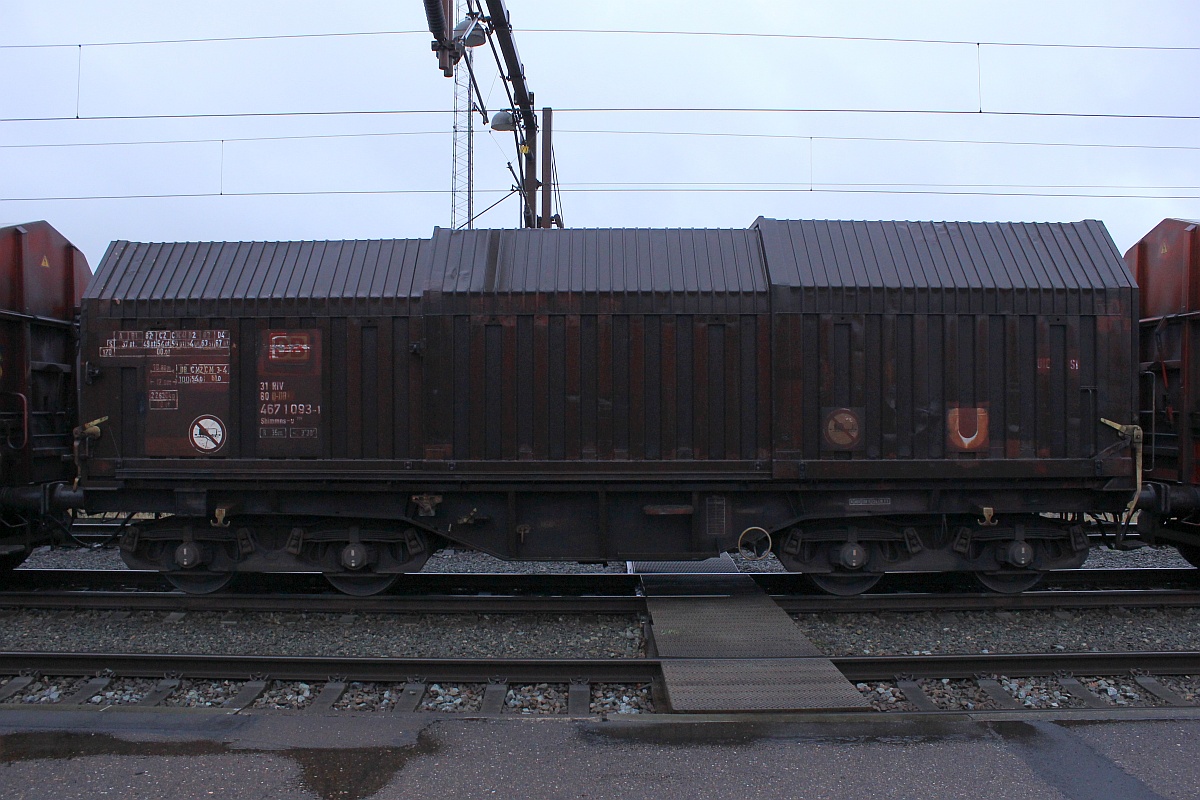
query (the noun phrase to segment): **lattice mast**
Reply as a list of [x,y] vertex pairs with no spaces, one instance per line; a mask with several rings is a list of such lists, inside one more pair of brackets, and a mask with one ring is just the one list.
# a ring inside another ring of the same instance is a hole
[[[451,229],[474,228],[474,163],[473,142],[474,122],[472,114],[473,108],[473,94],[470,70],[472,55],[469,50],[454,66],[453,132],[452,154]],[[455,0],[454,20],[464,19],[469,8],[466,0]]]

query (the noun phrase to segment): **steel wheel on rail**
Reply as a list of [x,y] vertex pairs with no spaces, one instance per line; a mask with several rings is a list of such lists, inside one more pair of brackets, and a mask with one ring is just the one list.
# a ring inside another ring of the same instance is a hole
[[991,591],[1004,594],[1018,594],[1032,588],[1042,580],[1044,573],[1036,572],[973,572],[974,577],[982,586]]
[[7,572],[15,569],[27,559],[29,553],[25,552],[8,554],[0,556],[0,572]]
[[872,588],[881,579],[882,574],[863,573],[859,574],[835,573],[808,573],[807,577],[822,590],[830,594],[841,596],[852,596],[860,594]]
[[176,588],[186,593],[200,595],[213,593],[222,590],[231,583],[235,576],[234,572],[165,572],[161,575]]
[[361,574],[335,573],[325,573],[326,580],[337,590],[348,595],[363,597],[379,594],[391,588],[399,578],[398,574],[365,573]]
[[1200,546],[1187,545],[1181,544],[1176,544],[1175,546],[1181,556],[1194,567],[1200,568]]

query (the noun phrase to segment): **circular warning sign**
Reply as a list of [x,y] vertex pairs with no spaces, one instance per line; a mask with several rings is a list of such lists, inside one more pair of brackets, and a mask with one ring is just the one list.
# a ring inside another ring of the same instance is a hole
[[861,440],[861,428],[858,415],[852,410],[847,408],[840,408],[829,411],[826,415],[824,429],[825,441],[832,447],[842,449],[854,449]]
[[189,436],[192,446],[204,453],[211,453],[221,449],[225,441],[226,431],[223,422],[217,417],[210,415],[202,415],[191,423]]

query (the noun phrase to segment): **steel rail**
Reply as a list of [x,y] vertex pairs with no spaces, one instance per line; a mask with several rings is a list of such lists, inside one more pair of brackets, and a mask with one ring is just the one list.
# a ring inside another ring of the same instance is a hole
[[[206,612],[422,614],[484,613],[489,614],[637,614],[647,612],[643,596],[586,595],[383,595],[361,598],[335,594],[229,594],[195,595],[164,591],[0,591],[0,608],[84,609],[156,612]],[[826,596],[776,596],[772,598],[784,611],[794,614],[837,613],[898,613],[1129,608],[1200,608],[1200,590],[1130,590],[1126,591],[1046,592],[1019,595],[885,594],[845,598]]]
[[36,652],[4,652],[0,654],[0,674],[37,673],[47,675],[83,676],[108,671],[123,677],[161,677],[165,675],[207,679],[232,680],[266,679],[315,681],[342,680],[389,682],[436,682],[447,681],[485,683],[561,682],[650,682],[661,674],[659,659],[453,659],[249,656],[181,654],[112,654]]
[[[459,593],[608,595],[633,596],[640,585],[640,576],[614,573],[554,574],[434,573],[415,573],[403,575],[397,585],[384,598],[406,594],[454,594]],[[98,590],[139,589],[165,590],[168,585],[162,575],[156,571],[112,569],[108,570],[18,569],[0,576],[0,588],[14,590],[30,590],[53,587],[84,586]],[[331,587],[319,573],[245,573],[223,594],[279,592],[326,593],[331,596],[342,596]]]
[[[628,614],[645,612],[644,600],[637,594],[638,576],[605,574],[562,575],[416,574],[404,583],[404,591],[361,598],[343,595],[330,589],[319,575],[304,574],[274,575],[245,590],[193,596],[169,590],[158,573],[121,570],[77,571],[21,570],[10,575],[9,590],[0,592],[0,608],[81,608],[111,610],[219,612],[436,613],[590,613]],[[896,613],[1124,608],[1184,608],[1200,606],[1200,588],[1181,589],[1044,590],[1012,595],[989,593],[884,593],[842,597],[819,594],[773,594],[774,601],[788,613]],[[782,589],[776,581],[769,581],[767,589]],[[59,590],[64,583],[84,588]]]
[[833,657],[832,662],[850,681],[887,680],[903,675],[921,678],[967,678],[982,674],[1002,674],[1011,676],[1050,675],[1061,673],[1112,675],[1126,673],[1135,670],[1156,674],[1195,674],[1200,671],[1200,651],[1148,651],[1138,652],[1042,653],[893,656]]
[[[408,592],[443,594],[461,592],[611,594],[634,594],[640,585],[640,575],[612,573],[414,573],[403,575],[393,593]],[[0,587],[25,588],[86,584],[100,588],[127,587],[163,587],[163,578],[156,571],[113,569],[54,569],[24,568],[0,575]],[[1071,570],[1048,573],[1045,586],[1111,586],[1200,585],[1200,570],[1193,568],[1140,568],[1123,569]],[[960,592],[966,576],[954,574],[895,573],[884,576],[877,591],[859,597],[906,591],[929,592],[932,587]],[[331,590],[318,573],[285,573],[247,574],[240,583],[257,582],[255,590],[293,591],[297,588]],[[752,577],[761,588],[773,595],[814,595],[813,586],[799,573],[752,573]],[[838,598],[846,602],[857,598]]]
[[[1047,572],[1039,589],[1050,587],[1161,586],[1165,584],[1200,585],[1200,570],[1189,567],[1177,568],[1082,569]],[[960,592],[964,586],[972,586],[974,591],[978,591],[978,584],[966,573],[916,573],[899,572],[885,574],[870,594],[881,594],[908,591],[928,592],[932,589]],[[773,595],[812,593],[803,575],[788,573],[757,573],[752,576],[764,590]]]
[[[37,673],[49,675],[93,675],[106,670],[125,677],[149,677],[171,675],[210,679],[326,680],[331,679],[372,681],[553,682],[646,682],[660,676],[662,659],[471,659],[249,656],[178,654],[111,654],[44,652],[0,652],[0,674]],[[1200,651],[1151,652],[971,654],[954,655],[833,657],[832,662],[849,681],[888,680],[902,675],[917,678],[968,678],[985,673],[1021,676],[1063,673],[1114,675],[1136,670],[1154,674],[1193,674],[1200,671]]]
[[772,596],[773,600],[788,613],[868,613],[891,612],[916,613],[927,612],[1008,611],[1075,609],[1148,608],[1183,608],[1200,607],[1200,589],[1171,590],[1139,589],[1135,590],[1095,590],[1083,591],[1055,590],[1029,592],[1013,595],[980,593],[976,594],[867,594],[844,598],[821,596]]

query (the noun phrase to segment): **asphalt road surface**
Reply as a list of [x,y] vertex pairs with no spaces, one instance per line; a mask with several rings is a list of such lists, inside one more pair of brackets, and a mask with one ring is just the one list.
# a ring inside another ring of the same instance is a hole
[[501,798],[575,798],[637,800],[725,798],[917,799],[948,798],[1106,800],[1152,800],[1200,797],[1200,717],[1136,721],[1082,722],[1029,714],[1017,721],[961,716],[932,719],[870,717],[706,720],[656,717],[615,721],[514,718],[436,720],[424,715],[219,714],[2,709],[0,713],[0,797],[15,800],[74,800],[78,797],[181,800],[188,798],[310,800]]

